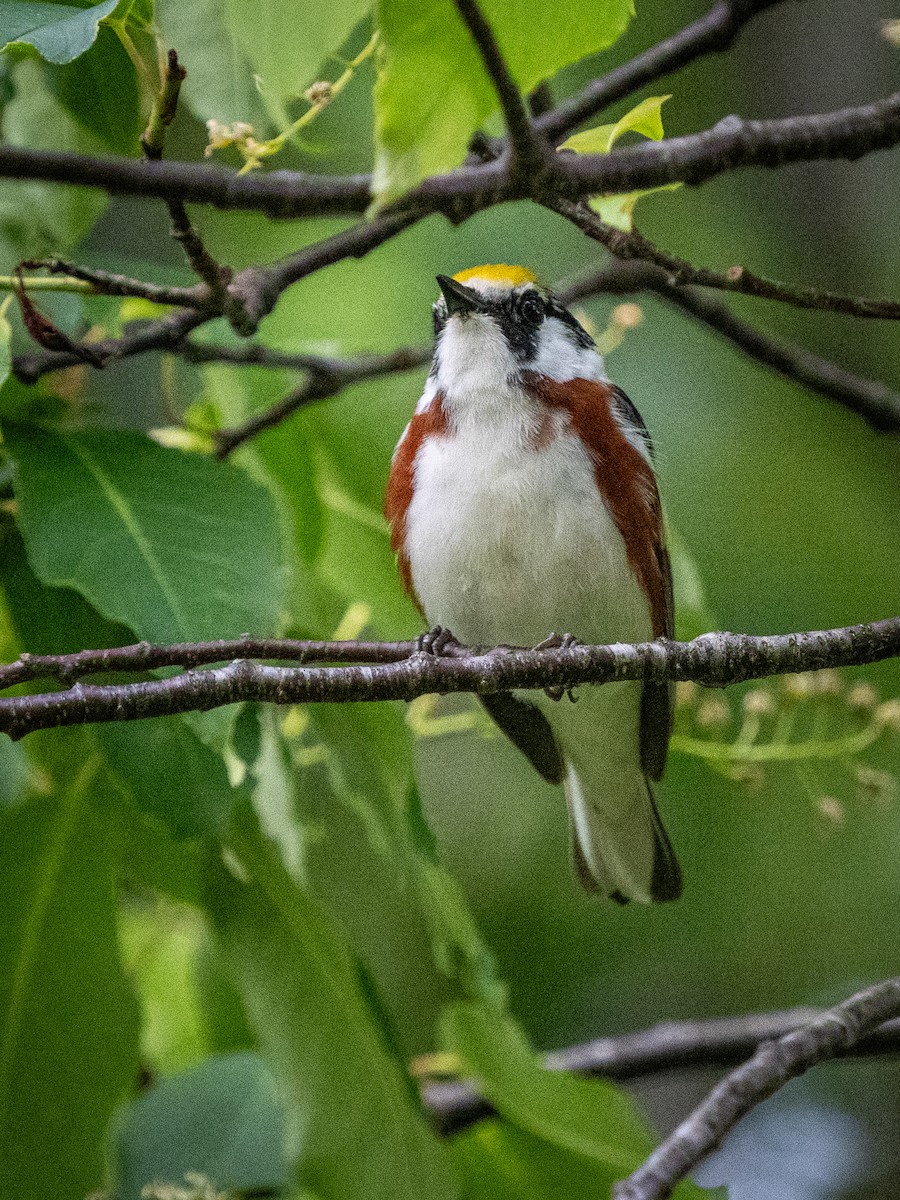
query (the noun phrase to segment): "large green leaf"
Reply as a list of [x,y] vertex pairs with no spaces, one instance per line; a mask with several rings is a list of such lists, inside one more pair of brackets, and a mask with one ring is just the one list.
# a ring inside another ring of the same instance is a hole
[[283,1155],[285,1115],[273,1079],[259,1055],[247,1052],[209,1059],[191,1071],[163,1082],[127,1107],[116,1128],[114,1150],[115,1194],[119,1200],[140,1200],[142,1188],[152,1183],[183,1184],[186,1173],[202,1174],[217,1190],[283,1189],[288,1177]]
[[45,583],[77,589],[104,615],[129,625],[139,637],[152,641],[188,641],[240,636],[243,631],[259,635],[275,632],[283,583],[277,515],[270,494],[239,469],[198,455],[165,449],[139,434],[101,432],[70,436],[20,427],[6,434],[16,466],[16,488],[21,526],[32,568]]
[[397,705],[316,705],[311,721],[329,748],[329,767],[333,787],[341,799],[352,807],[364,824],[372,846],[388,858],[411,887],[431,936],[436,964],[454,984],[458,994],[481,999],[487,1005],[503,1008],[506,989],[497,977],[493,955],[479,933],[457,882],[438,861],[430,831],[423,815],[413,773],[411,737]]
[[189,837],[222,831],[235,796],[222,758],[201,741],[185,721],[178,717],[166,717],[147,722],[107,723],[97,728],[96,735],[109,767],[131,793],[140,809],[162,820],[175,837]]
[[402,1068],[388,1052],[348,948],[319,908],[294,884],[248,809],[241,809],[226,866],[222,861],[212,863],[209,904],[216,933],[263,1053],[287,1101],[288,1156],[298,1164],[299,1181],[327,1200],[419,1200],[424,1196],[437,1200],[456,1195],[443,1151],[418,1111]]
[[336,56],[354,27],[371,8],[370,0],[344,0],[340,3],[324,4],[312,3],[308,0],[287,4],[282,0],[225,0],[224,8],[226,24],[235,42],[246,56],[254,73],[258,76],[260,92],[266,106],[277,123],[283,125],[287,123],[286,101],[302,95],[321,67],[327,71],[327,60]]
[[72,62],[60,66],[49,65],[45,68],[50,87],[57,99],[82,127],[99,138],[109,148],[121,154],[134,155],[140,152],[140,134],[144,125],[138,79],[133,62],[114,28],[103,24],[94,44],[87,53]]
[[46,61],[59,64],[68,63],[89,49],[97,38],[100,21],[114,12],[120,0],[106,0],[87,8],[63,4],[41,2],[41,0],[5,0],[0,6],[0,41],[3,49],[12,44],[24,44],[33,47]]
[[102,1182],[104,1129],[114,1105],[137,1077],[137,1034],[135,1005],[124,980],[117,950],[113,877],[107,831],[85,803],[94,768],[89,762],[77,773],[65,795],[42,798],[0,814],[0,1086],[0,1193],[21,1200],[80,1200]]
[[[408,190],[425,176],[453,168],[463,160],[471,133],[499,106],[496,93],[486,73],[478,51],[452,0],[434,0],[425,6],[417,0],[379,0],[379,22],[384,50],[376,92],[376,198],[383,204]],[[525,92],[566,65],[612,45],[625,29],[633,12],[633,0],[569,0],[562,19],[555,23],[552,36],[547,36],[547,9],[541,0],[522,0],[514,5],[501,0],[483,0],[481,7],[493,29],[517,84]]]
[[[604,1195],[616,1180],[625,1177],[644,1160],[653,1147],[653,1138],[625,1091],[605,1081],[581,1079],[570,1074],[545,1070],[515,1023],[493,1010],[474,1004],[454,1004],[446,1009],[441,1022],[445,1047],[461,1060],[463,1072],[476,1080],[480,1091],[492,1102],[504,1119],[527,1136],[492,1148],[488,1134],[483,1158],[472,1159],[471,1145],[466,1149],[467,1171],[507,1174],[511,1171],[528,1179],[533,1170],[538,1177],[547,1171],[558,1176],[563,1162],[569,1156],[575,1176],[594,1177],[596,1186],[585,1194]],[[682,1183],[673,1194],[680,1200],[694,1200],[704,1192],[691,1183]],[[532,1184],[519,1195],[545,1195]]]

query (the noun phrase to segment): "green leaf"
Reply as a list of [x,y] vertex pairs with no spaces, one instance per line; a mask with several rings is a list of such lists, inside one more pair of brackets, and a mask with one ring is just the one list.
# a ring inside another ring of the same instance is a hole
[[225,0],[224,10],[226,25],[234,41],[246,56],[254,73],[258,76],[260,93],[269,112],[278,125],[287,125],[286,101],[301,96],[306,87],[313,82],[320,67],[327,75],[327,59],[335,57],[354,28],[371,9],[370,0],[344,0],[340,4],[295,3],[287,4],[282,0]]
[[[664,135],[661,111],[662,104],[672,96],[649,97],[638,104],[615,123],[600,126],[574,134],[559,146],[559,150],[569,150],[581,154],[591,153],[606,154],[623,134],[630,132],[638,133],[652,140],[661,140]],[[631,231],[634,207],[640,199],[653,194],[674,190],[682,186],[680,181],[629,193],[598,197],[589,201],[590,205],[606,223],[624,231]]]
[[10,376],[12,355],[11,343],[12,333],[11,325],[7,316],[8,305],[4,304],[0,309],[0,388]]
[[283,580],[278,520],[270,494],[237,468],[198,455],[164,449],[139,434],[102,432],[70,436],[20,427],[7,430],[8,448],[15,461],[20,524],[33,570],[46,584],[77,589],[104,615],[127,624],[141,638],[157,642],[205,640],[238,636],[242,633],[271,634],[277,627]]
[[5,0],[0,6],[0,48],[5,49],[13,45],[27,45],[33,47],[46,61],[59,64],[68,63],[89,49],[96,40],[100,21],[114,12],[120,0],[107,0],[87,8],[30,0]]
[[595,210],[604,222],[618,229],[628,232],[633,228],[633,211],[637,202],[645,197],[658,193],[676,190],[682,186],[681,181],[628,193],[594,198],[589,201],[589,206]]
[[450,1146],[466,1200],[601,1200],[609,1195],[613,1177],[608,1167],[565,1150],[502,1120],[485,1120],[452,1138]]
[[238,811],[228,867],[221,862],[211,863],[209,905],[216,933],[264,1055],[274,1074],[287,1104],[288,1158],[298,1163],[298,1181],[329,1200],[352,1196],[356,1200],[419,1200],[424,1196],[438,1200],[457,1194],[443,1150],[420,1115],[405,1073],[388,1052],[348,948],[319,908],[294,884],[248,810]]
[[[654,1147],[650,1132],[626,1093],[607,1081],[582,1079],[568,1073],[548,1071],[529,1047],[519,1027],[512,1020],[480,1005],[450,1005],[442,1015],[441,1027],[445,1047],[462,1060],[464,1074],[475,1078],[479,1089],[514,1128],[527,1137],[506,1139],[500,1147],[492,1144],[491,1133],[485,1134],[485,1151],[502,1161],[468,1162],[468,1169],[531,1178],[527,1188],[510,1194],[545,1197],[532,1176],[548,1172],[558,1180],[565,1171],[563,1155],[570,1157],[572,1178],[595,1175],[607,1188],[636,1168]],[[673,1194],[678,1200],[690,1200],[706,1195],[695,1184],[682,1182]]]
[[616,122],[580,132],[573,135],[560,145],[559,150],[571,150],[581,154],[593,153],[606,154],[623,134],[630,132],[639,133],[652,140],[661,140],[664,135],[661,112],[662,104],[672,96],[649,97],[638,104]]
[[[417,0],[380,0],[378,10],[383,52],[376,92],[376,158],[374,196],[383,205],[416,185],[423,177],[454,168],[463,160],[471,133],[500,105],[478,51],[452,0],[435,0],[424,6]],[[556,23],[552,36],[547,36],[547,9],[541,0],[525,0],[513,5],[501,0],[484,0],[482,6],[519,89],[526,92],[570,63],[611,46],[624,31],[633,13],[632,0],[572,0],[566,5],[565,19]]]
[[17,1200],[80,1200],[101,1183],[103,1175],[103,1134],[113,1106],[137,1077],[137,1027],[134,1001],[126,985],[118,957],[113,871],[106,829],[85,803],[95,767],[89,763],[79,771],[65,796],[44,797],[0,814],[0,1079],[0,1192]]
[[230,785],[223,758],[210,750],[181,717],[164,717],[142,722],[110,722],[98,727],[96,733],[109,767],[120,779],[143,811],[162,820],[176,838],[191,837],[204,833],[222,833],[236,794]]
[[413,773],[411,736],[396,705],[332,705],[322,704],[311,711],[312,723],[331,750],[328,763],[335,792],[361,817],[373,848],[388,858],[411,885],[431,935],[436,964],[463,995],[503,1009],[507,992],[497,976],[493,954],[481,937],[456,880],[438,862],[430,832],[423,815]]
[[584,1157],[595,1159],[620,1175],[626,1175],[652,1148],[652,1139],[626,1094],[608,1082],[581,1079],[566,1073],[547,1071],[528,1045],[519,1027],[511,1020],[472,1004],[449,1005],[440,1022],[445,1049],[461,1057],[464,1074],[474,1076],[480,1089],[506,1119],[534,1135]]
[[96,41],[89,51],[74,61],[60,66],[47,64],[45,71],[51,90],[57,99],[83,128],[100,139],[106,147],[120,154],[135,155],[140,151],[139,139],[143,126],[140,89],[134,65],[116,31],[108,25],[101,25]]
[[142,1012],[141,1033],[141,1061],[154,1076],[159,1073],[168,1075],[194,1066],[211,1051],[202,1017],[194,964],[205,934],[202,915],[194,909],[154,897],[150,899],[132,899],[122,906],[119,929],[125,967],[139,998]]
[[288,1176],[283,1154],[285,1115],[271,1075],[257,1054],[246,1052],[209,1059],[189,1072],[170,1079],[146,1092],[122,1113],[114,1135],[114,1192],[119,1200],[140,1200],[142,1188],[151,1183],[183,1184],[186,1173],[201,1173],[217,1191],[272,1189],[280,1192],[286,1185]]

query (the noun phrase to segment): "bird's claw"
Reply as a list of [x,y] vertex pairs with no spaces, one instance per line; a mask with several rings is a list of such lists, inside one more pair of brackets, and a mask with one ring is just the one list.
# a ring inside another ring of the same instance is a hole
[[447,650],[460,644],[451,631],[437,624],[432,629],[417,636],[415,640],[416,652],[438,656],[444,654]]
[[[558,634],[552,633],[533,648],[538,651],[554,649],[569,649],[579,645],[578,641],[571,633]],[[554,685],[544,689],[545,694],[551,699],[558,702],[566,695],[573,704],[578,698],[575,692],[574,686]]]

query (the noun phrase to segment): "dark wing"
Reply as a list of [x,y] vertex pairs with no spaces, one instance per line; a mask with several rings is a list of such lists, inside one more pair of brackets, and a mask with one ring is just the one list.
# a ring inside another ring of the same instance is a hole
[[[646,775],[655,780],[660,779],[665,769],[668,747],[674,720],[675,685],[671,682],[663,683],[648,683],[644,685],[641,698],[641,764]],[[657,552],[665,599],[665,630],[657,635],[671,639],[674,635],[674,602],[671,566],[668,551],[661,540]],[[662,522],[660,518],[660,539],[663,535]]]
[[[674,684],[645,684],[642,692],[641,711],[641,759],[643,770],[653,780],[661,778],[664,770],[674,717]],[[664,629],[654,629],[656,637],[674,638],[674,601],[670,558],[664,542],[664,530],[661,505],[654,479],[654,514],[657,533],[656,556],[659,569],[659,585],[663,595]],[[653,458],[654,450],[649,432],[639,412],[626,394],[619,387],[613,387],[611,399],[619,418],[631,426],[644,440],[649,453]]]
[[501,730],[528,759],[543,778],[553,784],[561,783],[565,773],[564,763],[550,724],[540,710],[528,701],[522,700],[506,691],[479,697],[483,706]]

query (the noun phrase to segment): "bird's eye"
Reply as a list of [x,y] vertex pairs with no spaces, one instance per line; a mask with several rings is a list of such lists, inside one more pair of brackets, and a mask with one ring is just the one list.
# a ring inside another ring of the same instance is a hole
[[545,315],[545,307],[539,297],[533,292],[528,292],[522,298],[519,305],[519,313],[523,320],[534,326],[540,325]]

